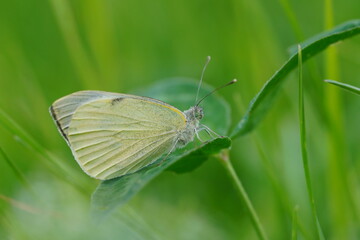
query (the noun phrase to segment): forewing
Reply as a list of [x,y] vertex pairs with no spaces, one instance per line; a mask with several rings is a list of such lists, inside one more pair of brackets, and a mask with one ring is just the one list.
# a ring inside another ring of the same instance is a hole
[[178,131],[185,128],[186,123],[184,114],[177,109],[166,104],[162,104],[160,101],[144,98],[119,97],[110,99],[100,99],[83,104],[77,108],[70,122],[67,135],[70,146],[77,161],[84,171],[91,176],[103,180],[112,178],[135,172],[153,162],[163,154],[168,152],[174,144]]
[[100,99],[108,99],[127,96],[128,95],[122,94],[113,93],[98,91],[79,91],[61,98],[54,102],[49,109],[52,117],[57,125],[59,130],[67,142],[68,140],[67,135],[70,122],[74,113],[78,107],[88,102]]

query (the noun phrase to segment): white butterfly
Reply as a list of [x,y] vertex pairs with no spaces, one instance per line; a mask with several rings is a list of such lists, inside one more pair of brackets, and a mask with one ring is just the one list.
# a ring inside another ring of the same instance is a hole
[[[61,98],[54,102],[50,108],[50,112],[59,130],[70,147],[76,160],[85,173],[97,179],[106,180],[135,172],[151,164],[165,153],[170,153],[176,148],[183,147],[193,140],[200,130],[213,131],[205,126],[198,124],[204,115],[203,110],[199,105],[210,93],[204,97],[193,107],[184,112],[166,103],[155,99],[133,95],[95,91],[80,91]],[[232,81],[214,91],[237,81]]]

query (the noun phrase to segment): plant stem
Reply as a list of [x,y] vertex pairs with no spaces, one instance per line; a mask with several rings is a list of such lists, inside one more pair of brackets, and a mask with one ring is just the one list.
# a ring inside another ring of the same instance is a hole
[[227,153],[221,155],[220,159],[221,161],[224,165],[234,183],[238,190],[242,199],[244,202],[249,212],[251,219],[252,222],[258,236],[260,240],[266,240],[268,239],[263,228],[261,223],[255,210],[250,199],[249,198],[243,186],[241,181],[237,175],[230,160],[228,156],[228,152],[225,152]]
[[318,221],[313,193],[311,180],[309,166],[309,165],[306,142],[306,126],[305,122],[304,99],[303,89],[302,72],[302,56],[301,47],[302,46],[298,45],[298,53],[299,59],[298,63],[299,75],[299,120],[300,130],[301,150],[304,170],[308,195],[311,207],[312,215],[316,231],[316,239],[321,239],[320,232],[318,226]]

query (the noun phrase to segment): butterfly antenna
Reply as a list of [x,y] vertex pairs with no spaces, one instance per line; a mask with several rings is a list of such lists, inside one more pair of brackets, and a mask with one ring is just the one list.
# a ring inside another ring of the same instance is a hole
[[209,93],[207,94],[197,102],[195,106],[199,106],[200,103],[207,97],[217,91],[221,89],[237,82],[237,79],[233,79],[233,80],[215,89]]
[[195,102],[196,103],[198,99],[199,93],[202,83],[204,74],[208,64],[210,62],[211,58],[210,56],[207,56],[207,59],[202,71],[202,72],[199,85],[198,86],[196,97]]

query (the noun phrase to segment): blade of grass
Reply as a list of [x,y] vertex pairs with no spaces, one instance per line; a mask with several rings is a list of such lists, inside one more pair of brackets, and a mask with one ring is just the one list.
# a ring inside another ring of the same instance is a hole
[[239,177],[237,175],[230,160],[228,155],[228,151],[224,151],[218,159],[222,162],[231,178],[237,188],[244,203],[250,215],[251,220],[259,239],[264,240],[268,239],[265,233],[264,229],[254,208],[253,205],[246,192]]
[[42,210],[36,208],[32,206],[14,199],[4,195],[0,194],[0,200],[2,200],[6,202],[10,205],[16,208],[29,213],[32,214],[41,214]]
[[87,185],[84,183],[79,183],[78,179],[81,177],[76,177],[77,175],[73,170],[65,165],[63,161],[60,160],[51,153],[46,149],[31,136],[12,119],[0,108],[0,123],[3,127],[17,138],[26,146],[30,149],[38,153],[43,158],[38,158],[43,160],[44,165],[56,176],[60,179],[70,184],[76,188],[81,192],[86,194],[89,192],[83,186]]
[[60,212],[50,211],[36,207],[25,202],[18,200],[15,199],[2,194],[0,194],[0,200],[1,200],[18,209],[22,211],[26,212],[30,214],[37,215],[45,215],[51,218],[57,218],[62,217]]
[[311,207],[314,226],[316,230],[316,239],[321,239],[320,232],[321,232],[318,227],[318,219],[316,211],[315,202],[313,194],[311,179],[309,165],[307,149],[306,140],[306,131],[304,101],[303,85],[302,74],[302,52],[300,44],[298,47],[298,55],[299,61],[298,59],[299,82],[299,117],[300,133],[301,149],[304,171],[308,195]]
[[22,173],[13,161],[10,159],[0,145],[0,156],[1,154],[3,158],[10,168],[11,168],[15,175],[18,179],[23,185],[27,190],[33,194],[34,194],[34,192],[30,184]]
[[334,85],[351,92],[356,94],[360,95],[360,88],[353,86],[349,84],[342,83],[337,81],[331,80],[323,80],[326,82]]

